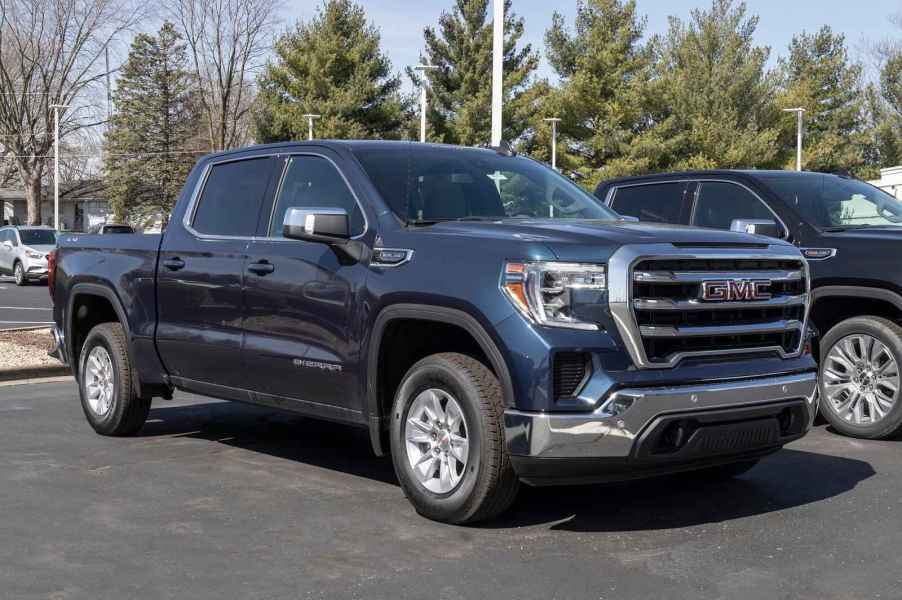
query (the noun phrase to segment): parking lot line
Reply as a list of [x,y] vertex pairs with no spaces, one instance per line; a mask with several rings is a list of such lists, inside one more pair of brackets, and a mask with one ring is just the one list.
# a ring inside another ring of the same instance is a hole
[[25,307],[14,306],[0,306],[0,310],[4,309],[15,310],[24,310],[45,311],[51,311],[52,313],[52,308]]

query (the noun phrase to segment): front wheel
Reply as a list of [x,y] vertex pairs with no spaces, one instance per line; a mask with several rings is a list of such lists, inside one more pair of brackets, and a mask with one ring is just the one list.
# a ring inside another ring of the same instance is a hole
[[127,340],[123,327],[118,323],[103,323],[96,326],[89,332],[79,356],[79,390],[84,413],[90,425],[98,434],[114,436],[128,436],[138,432],[147,418],[151,402],[150,398],[141,398],[135,394],[133,382],[134,375],[129,358]]
[[519,487],[519,481],[511,465],[504,441],[502,392],[497,379],[489,369],[477,360],[461,354],[445,353],[427,357],[414,365],[405,376],[396,395],[392,412],[391,446],[394,468],[405,493],[419,514],[437,521],[459,524],[471,523],[491,518],[506,510],[514,500]]
[[821,397],[821,414],[836,430],[845,435],[869,439],[884,439],[902,431],[902,402],[900,398],[900,365],[902,361],[902,328],[894,322],[880,317],[866,316],[848,319],[833,327],[823,339],[819,381]]
[[28,283],[24,268],[21,262],[16,262],[14,268],[14,279],[17,286],[24,286]]

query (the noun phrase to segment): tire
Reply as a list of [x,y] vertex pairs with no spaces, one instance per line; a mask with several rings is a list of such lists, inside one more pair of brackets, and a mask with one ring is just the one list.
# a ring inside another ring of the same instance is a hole
[[[819,369],[820,409],[822,415],[836,431],[844,435],[866,439],[886,439],[902,431],[902,365],[902,327],[887,319],[873,316],[861,316],[846,320],[833,327],[823,339]],[[845,404],[857,391],[859,400],[856,414],[856,402]]]
[[719,481],[728,480],[742,475],[750,470],[759,463],[759,459],[749,460],[706,468],[691,472],[690,476],[701,480],[710,481]]
[[15,280],[15,284],[20,287],[28,285],[28,281],[22,263],[18,261],[14,263],[13,273]]
[[[138,397],[134,389],[134,374],[128,353],[127,337],[120,323],[103,323],[94,327],[89,333],[83,345],[79,358],[78,381],[82,407],[88,422],[98,434],[112,436],[129,436],[138,432],[148,417],[151,400]],[[100,397],[95,392],[103,387],[107,392]],[[101,373],[101,379],[97,379],[95,373]]]
[[[402,488],[418,513],[432,520],[455,524],[468,524],[489,519],[505,511],[513,503],[519,488],[519,481],[512,467],[504,440],[502,392],[498,380],[487,367],[475,359],[457,353],[441,353],[422,359],[408,371],[399,387],[392,410],[391,429],[391,447],[393,464]],[[429,435],[421,427],[430,423],[421,419],[430,417],[429,411],[420,412],[420,408],[434,405],[430,398],[437,399],[446,423],[459,423],[455,426],[436,429],[448,433],[424,442],[407,442],[408,435]],[[465,436],[467,443],[466,462],[457,459],[455,441]],[[421,450],[424,459],[418,475],[412,463]],[[438,458],[429,458],[432,444],[438,449]],[[424,474],[432,468],[438,476],[423,482],[430,475]],[[454,418],[458,409],[462,419]],[[452,399],[457,409],[451,406]]]

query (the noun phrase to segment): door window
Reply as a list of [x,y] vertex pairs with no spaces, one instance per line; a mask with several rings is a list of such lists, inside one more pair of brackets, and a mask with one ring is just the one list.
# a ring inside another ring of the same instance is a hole
[[745,188],[730,182],[701,182],[693,213],[692,224],[697,226],[729,230],[734,219],[747,219],[776,221],[776,217],[764,204],[759,198]]
[[682,182],[669,182],[665,183],[628,186],[617,188],[612,201],[612,208],[622,215],[633,216],[642,221],[648,221],[666,223],[680,223],[680,217],[683,201],[683,195],[686,183]]
[[289,208],[341,208],[347,211],[349,216],[351,235],[356,236],[363,232],[365,225],[364,216],[352,193],[341,174],[329,160],[315,156],[295,156],[291,160],[287,168],[273,212],[269,232],[270,237],[282,237],[282,232],[285,214]]
[[208,235],[250,237],[255,234],[260,210],[270,182],[273,160],[267,157],[243,160],[214,165],[210,170],[191,225],[197,232]]

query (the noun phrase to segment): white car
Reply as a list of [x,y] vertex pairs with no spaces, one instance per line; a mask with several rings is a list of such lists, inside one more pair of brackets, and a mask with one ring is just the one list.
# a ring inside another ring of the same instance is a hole
[[31,280],[45,280],[48,274],[47,254],[56,248],[56,233],[54,229],[48,227],[28,226],[7,226],[0,229],[0,274],[13,274],[17,285],[24,286]]

